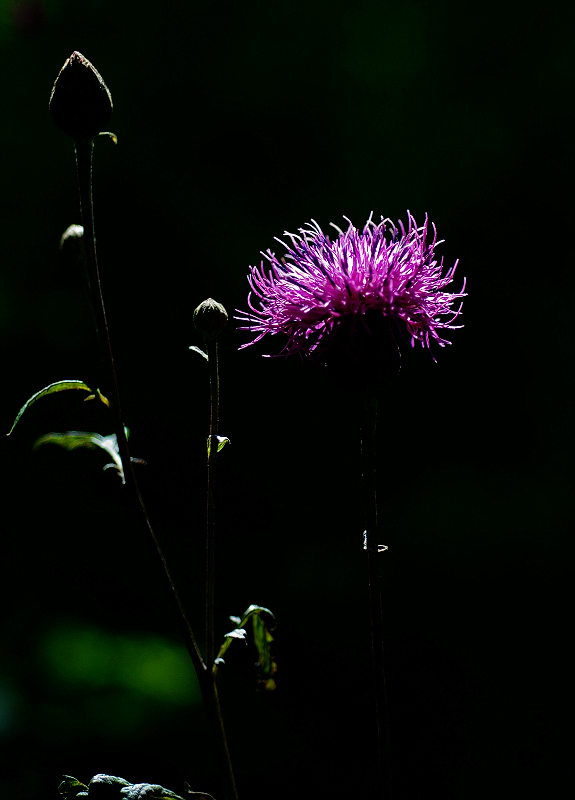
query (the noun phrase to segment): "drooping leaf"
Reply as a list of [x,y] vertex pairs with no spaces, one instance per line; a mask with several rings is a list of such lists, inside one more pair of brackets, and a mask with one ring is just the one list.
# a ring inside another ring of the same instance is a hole
[[250,617],[255,614],[260,614],[264,613],[268,615],[275,621],[275,616],[268,608],[257,605],[250,605],[243,614],[242,619],[246,621]]
[[273,676],[277,671],[277,665],[272,656],[271,644],[274,640],[266,625],[265,620],[261,614],[254,614],[252,617],[254,640],[258,654],[258,663],[261,675],[261,682],[267,691],[272,691],[277,687]]
[[[251,604],[241,617],[229,616],[230,620],[236,624],[236,629],[224,635],[224,641],[214,661],[212,668],[213,674],[216,675],[220,665],[225,664],[224,655],[234,639],[246,640],[247,633],[245,627],[249,619],[253,618],[254,639],[258,653],[258,663],[261,669],[266,690],[276,688],[272,676],[278,668],[272,659],[270,646],[273,639],[262,615],[267,616],[275,623],[275,618],[273,614],[268,608]],[[256,617],[259,621],[256,627]]]
[[99,433],[79,431],[68,431],[60,433],[52,432],[37,439],[34,444],[33,449],[37,449],[45,444],[55,444],[67,450],[73,450],[78,448],[95,449],[102,449],[112,458],[112,462],[107,464],[102,468],[105,470],[111,468],[116,469],[122,480],[122,483],[126,483],[116,435],[112,434],[107,436],[101,436]]
[[87,796],[88,787],[73,777],[65,775],[61,783],[58,788],[58,792],[66,799]]
[[49,385],[29,398],[29,399],[20,410],[7,436],[11,434],[19,420],[31,405],[41,398],[54,393],[68,390],[77,389],[86,391],[90,394],[95,394],[99,396],[102,401],[109,405],[108,401],[100,395],[99,390],[95,390],[91,388],[83,382],[78,380],[62,380]]

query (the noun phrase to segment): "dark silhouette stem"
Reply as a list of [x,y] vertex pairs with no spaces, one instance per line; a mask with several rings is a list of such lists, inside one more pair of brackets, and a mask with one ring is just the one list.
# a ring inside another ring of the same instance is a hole
[[384,800],[391,800],[390,752],[388,715],[385,680],[383,648],[383,621],[379,561],[383,557],[378,551],[379,537],[377,519],[377,505],[375,471],[375,438],[378,402],[376,395],[368,393],[362,400],[361,409],[361,444],[364,502],[366,518],[366,530],[364,536],[364,546],[367,551],[370,611],[371,646],[378,749],[378,796]]
[[75,141],[82,222],[84,229],[90,292],[99,334],[103,345],[108,385],[105,390],[110,396],[114,418],[114,427],[122,462],[125,482],[132,495],[139,516],[151,545],[178,620],[187,649],[196,672],[203,698],[217,742],[221,777],[225,788],[224,796],[229,800],[237,800],[237,794],[216,690],[212,675],[211,664],[209,669],[204,661],[158,540],[152,527],[134,472],[124,425],[113,355],[107,322],[97,262],[94,223],[92,186],[92,162],[93,140]]
[[206,551],[206,628],[207,666],[211,672],[215,655],[214,613],[215,601],[215,516],[216,504],[216,470],[218,450],[218,443],[217,439],[219,424],[219,381],[217,340],[213,339],[205,342],[208,357],[210,380],[210,422],[208,444],[207,512]]
[[216,684],[216,676],[213,669],[215,656],[215,577],[216,469],[218,453],[219,407],[219,376],[217,339],[205,339],[206,351],[208,358],[210,381],[210,420],[208,444],[207,473],[207,513],[206,538],[206,660],[213,712],[213,716],[217,725],[217,733],[222,754],[225,758],[225,775],[228,791],[231,797],[238,798]]

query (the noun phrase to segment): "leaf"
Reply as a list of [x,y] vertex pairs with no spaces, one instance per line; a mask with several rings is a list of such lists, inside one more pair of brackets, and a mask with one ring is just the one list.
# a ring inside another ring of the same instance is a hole
[[[131,785],[128,781],[122,778],[105,774],[97,774],[91,778],[88,789],[94,797],[103,795],[108,796],[115,796],[119,797],[121,787],[130,787]],[[118,792],[101,791],[100,787],[97,791],[92,791],[96,784],[98,787],[107,786],[111,786],[118,787]]]
[[201,355],[204,359],[209,360],[208,354],[196,346],[190,346],[189,349]]
[[275,616],[268,608],[257,605],[250,605],[243,615],[243,619],[247,621],[248,618],[254,614],[267,613],[275,622]]
[[223,638],[246,640],[247,633],[245,629],[239,628],[225,634]]
[[51,432],[37,439],[33,446],[34,451],[45,444],[55,444],[69,451],[79,448],[94,449],[103,449],[112,459],[112,463],[107,464],[102,468],[105,470],[112,468],[117,470],[122,480],[125,485],[125,478],[116,435],[112,434],[107,436],[101,436],[99,433],[79,431],[70,431],[61,433]]
[[65,798],[75,798],[79,796],[87,796],[88,787],[75,778],[71,776],[64,775],[61,783],[58,788],[58,792]]
[[[57,392],[74,389],[80,389],[88,392],[93,395],[95,391],[82,381],[74,380],[64,380],[49,385],[32,396],[24,405],[20,410],[8,434],[8,436],[12,433],[16,425],[22,416],[29,407],[38,400],[43,397]],[[109,405],[108,401],[101,396],[103,402]],[[99,389],[95,392],[100,396]]]
[[[241,618],[230,615],[230,620],[236,623],[236,630],[225,634],[223,643],[212,666],[213,675],[217,675],[218,668],[221,663],[225,663],[223,657],[234,639],[241,639],[245,641],[247,633],[244,628],[250,617],[259,619],[262,614],[266,614],[275,622],[275,618],[273,614],[268,608],[256,605],[250,605]],[[258,664],[265,664],[265,675],[269,676],[270,686],[265,688],[275,688],[275,683],[270,676],[276,671],[277,667],[271,660],[269,644],[274,640],[262,619],[263,630],[254,628],[254,635],[258,652]],[[268,635],[270,640],[265,640]]]
[[258,663],[262,676],[261,682],[266,690],[269,691],[276,689],[276,684],[273,676],[277,671],[277,663],[272,659],[271,644],[274,640],[266,625],[264,620],[260,614],[254,614],[252,618],[254,638],[255,645],[258,652]]
[[184,800],[180,796],[166,789],[159,785],[154,784],[140,783],[123,788],[120,793],[121,797],[127,800]]
[[217,442],[217,453],[219,453],[227,443],[231,442],[228,437],[216,436],[211,436],[213,437],[208,437],[207,442],[207,447],[208,457],[210,456],[211,450],[211,439],[215,438]]

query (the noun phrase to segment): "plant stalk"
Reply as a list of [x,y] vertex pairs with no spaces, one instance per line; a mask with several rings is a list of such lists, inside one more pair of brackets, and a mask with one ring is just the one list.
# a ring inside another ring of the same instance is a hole
[[210,381],[210,421],[208,445],[207,474],[207,519],[206,542],[206,636],[207,662],[208,670],[212,669],[215,656],[214,610],[215,606],[215,521],[216,499],[216,470],[218,450],[217,438],[219,425],[219,387],[218,348],[216,339],[205,341],[208,358]]
[[376,718],[378,750],[378,796],[384,800],[391,800],[391,770],[388,713],[384,667],[383,638],[383,615],[381,597],[380,570],[378,560],[382,556],[378,552],[378,534],[377,515],[375,441],[378,401],[374,393],[369,393],[361,400],[361,450],[364,503],[366,519],[366,526],[364,547],[367,551],[370,612],[370,623],[373,681]]
[[206,661],[213,713],[217,726],[217,734],[223,761],[225,761],[225,780],[231,797],[238,798],[216,684],[216,676],[213,669],[215,656],[215,570],[216,470],[218,452],[219,406],[219,375],[217,338],[205,338],[205,345],[208,358],[210,382],[210,419],[208,445],[207,472],[206,561]]
[[187,649],[194,667],[211,724],[216,738],[221,772],[227,800],[238,800],[217,694],[212,676],[211,662],[209,670],[203,658],[159,542],[152,527],[134,472],[122,415],[120,397],[111,343],[102,293],[97,260],[94,221],[92,183],[92,164],[93,140],[76,140],[75,145],[82,221],[84,233],[90,292],[99,334],[103,345],[108,385],[107,392],[111,394],[114,427],[124,472],[124,480],[133,497],[139,516],[151,545],[178,620]]

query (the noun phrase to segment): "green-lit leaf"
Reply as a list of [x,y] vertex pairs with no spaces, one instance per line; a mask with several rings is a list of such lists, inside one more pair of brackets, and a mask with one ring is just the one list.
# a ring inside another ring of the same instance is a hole
[[211,453],[211,439],[215,439],[217,442],[217,453],[219,453],[227,443],[231,442],[228,437],[216,436],[208,437],[207,442],[207,446],[208,458]]
[[122,480],[125,484],[125,478],[116,435],[112,434],[107,436],[101,436],[99,433],[79,431],[68,431],[60,433],[52,432],[37,439],[34,444],[33,448],[36,449],[45,444],[55,444],[67,450],[73,450],[78,448],[95,449],[102,449],[112,458],[112,462],[103,467],[104,470],[111,468],[116,469]]
[[196,352],[204,358],[204,359],[209,360],[208,354],[196,346],[191,346],[190,345],[189,350]]
[[75,798],[79,796],[87,796],[88,787],[73,777],[65,775],[58,789],[59,794],[66,798]]
[[276,688],[276,684],[273,676],[277,671],[277,663],[272,659],[271,645],[273,638],[266,625],[264,619],[261,614],[254,614],[252,617],[254,640],[256,648],[258,652],[258,663],[262,678],[261,679],[265,689],[269,691]]
[[[245,626],[251,616],[254,621],[254,635],[256,647],[258,651],[258,662],[265,677],[266,688],[275,689],[275,683],[271,677],[276,670],[276,664],[271,659],[270,645],[273,639],[261,615],[268,615],[275,622],[275,618],[273,614],[268,608],[251,604],[241,617],[229,616],[230,620],[236,624],[236,630],[225,634],[223,643],[219,651],[212,667],[213,674],[216,675],[220,664],[225,663],[223,657],[234,639],[246,640]],[[256,617],[260,622],[256,630]]]
[[39,399],[50,394],[67,390],[78,389],[86,391],[91,394],[97,394],[103,402],[109,405],[108,401],[100,395],[99,390],[94,390],[82,381],[74,380],[64,380],[51,384],[35,394],[28,400],[20,410],[7,436],[12,433],[17,423],[28,408]]
[[218,445],[217,450],[218,453],[222,450],[225,445],[230,442],[229,438],[225,437],[217,436]]

